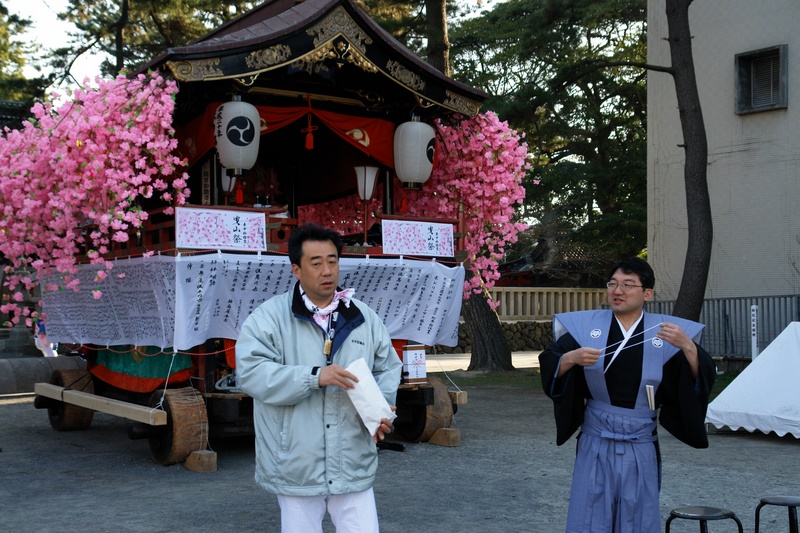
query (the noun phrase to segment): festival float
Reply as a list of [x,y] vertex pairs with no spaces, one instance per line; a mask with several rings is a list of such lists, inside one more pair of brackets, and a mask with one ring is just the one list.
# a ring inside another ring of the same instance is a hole
[[[130,419],[129,437],[147,439],[154,461],[166,465],[182,462],[199,471],[216,469],[216,456],[208,450],[208,439],[252,433],[252,400],[237,389],[234,351],[239,325],[257,305],[294,286],[285,243],[294,228],[309,221],[340,231],[346,244],[341,261],[340,286],[350,287],[383,318],[405,365],[399,393],[396,433],[406,441],[459,445],[458,430],[450,427],[455,406],[466,401],[465,392],[451,392],[439,379],[425,374],[425,349],[437,345],[456,346],[467,256],[464,204],[443,199],[459,197],[445,181],[438,193],[430,188],[430,174],[451,175],[459,165],[480,166],[464,153],[450,153],[451,169],[442,168],[448,136],[458,135],[458,121],[476,117],[487,95],[443,75],[402,46],[351,0],[276,0],[267,2],[187,46],[171,48],[138,71],[118,78],[141,84],[119,103],[118,112],[133,112],[128,124],[153,111],[147,103],[132,111],[135,99],[151,90],[174,103],[166,120],[175,134],[167,157],[154,155],[164,147],[154,140],[138,149],[130,139],[112,139],[105,147],[106,167],[93,167],[100,155],[76,167],[69,176],[92,172],[95,181],[137,150],[148,155],[133,167],[153,169],[133,192],[117,191],[107,196],[125,204],[124,214],[99,215],[73,224],[61,245],[66,251],[56,268],[38,270],[47,341],[73,347],[87,361],[86,370],[56,370],[49,383],[36,383],[36,407],[45,409],[55,430],[85,429],[97,410]],[[76,154],[90,151],[100,138],[99,128],[91,128],[75,141],[65,135],[58,142]],[[478,131],[498,125],[491,117],[474,123]],[[482,147],[476,152],[503,151],[503,147]],[[505,135],[515,147],[519,138]],[[524,160],[525,149],[512,155]]]

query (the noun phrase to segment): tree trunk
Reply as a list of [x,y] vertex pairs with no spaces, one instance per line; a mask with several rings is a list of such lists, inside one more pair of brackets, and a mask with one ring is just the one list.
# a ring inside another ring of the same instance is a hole
[[510,346],[503,333],[498,315],[488,304],[486,296],[472,293],[462,307],[465,324],[469,329],[472,341],[472,351],[468,371],[483,370],[491,371],[504,370],[514,370],[512,362]]
[[129,5],[128,0],[122,0],[121,11],[119,20],[115,23],[115,66],[117,73],[124,69],[124,38],[126,26],[128,25],[129,19]]
[[432,66],[446,75],[451,77],[450,61],[449,56],[450,46],[447,27],[446,4],[446,0],[425,0],[426,12],[426,36],[428,41],[427,48],[427,60]]
[[710,267],[713,233],[713,226],[707,180],[707,140],[694,69],[688,10],[692,0],[666,0],[666,10],[669,32],[668,36],[674,81],[684,142],[685,158],[684,172],[688,228],[688,242],[682,279],[673,315],[697,321],[701,312]]

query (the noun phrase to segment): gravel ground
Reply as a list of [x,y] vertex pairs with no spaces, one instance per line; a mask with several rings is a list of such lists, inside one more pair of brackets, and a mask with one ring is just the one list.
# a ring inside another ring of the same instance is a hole
[[[279,511],[274,496],[261,490],[254,482],[254,454],[252,438],[211,442],[217,456],[217,473],[195,473],[180,465],[165,467],[153,463],[145,442],[127,439],[127,420],[97,412],[89,430],[59,433],[50,428],[45,411],[35,410],[31,394],[0,395],[0,532],[220,532],[279,532]],[[574,453],[574,440],[557,448],[551,403],[532,382],[530,369],[490,376],[454,370],[446,375],[469,394],[468,404],[460,406],[454,424],[462,431],[459,448],[406,443],[404,452],[381,450],[379,476],[375,487],[382,532],[563,532]],[[678,442],[661,429],[664,480],[661,501],[662,525],[672,508],[688,505],[709,505],[730,508],[742,519],[746,531],[753,531],[754,510],[760,498],[769,495],[800,495],[800,441],[791,437],[735,432],[713,432],[709,450],[695,450]],[[787,531],[787,510],[767,507],[762,512],[762,533]],[[698,524],[681,520],[671,523],[674,533],[698,531]],[[711,522],[710,531],[730,531],[733,523]],[[325,532],[335,531],[326,521]]]

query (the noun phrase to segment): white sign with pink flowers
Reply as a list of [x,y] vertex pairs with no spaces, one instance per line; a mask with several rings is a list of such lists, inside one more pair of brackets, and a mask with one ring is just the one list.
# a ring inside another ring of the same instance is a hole
[[383,252],[387,254],[450,257],[454,256],[454,241],[452,224],[446,224],[414,221],[382,220],[382,234]]
[[228,210],[186,207],[177,207],[176,212],[176,244],[178,248],[191,249],[220,250],[255,251],[265,251],[267,246],[266,225],[266,220],[264,212],[232,211]]

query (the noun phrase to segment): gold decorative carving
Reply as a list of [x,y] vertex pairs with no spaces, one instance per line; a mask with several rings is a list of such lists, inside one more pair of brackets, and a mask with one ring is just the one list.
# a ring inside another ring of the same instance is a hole
[[359,51],[351,47],[344,57],[345,60],[367,72],[372,73],[378,73],[378,68]]
[[308,57],[304,57],[295,61],[290,64],[291,68],[297,70],[304,71],[309,74],[326,73],[330,71],[330,68],[326,65],[320,62],[311,61]]
[[372,44],[372,39],[365,33],[361,29],[342,6],[338,6],[326,17],[316,25],[306,30],[308,35],[314,36],[314,44],[316,48],[326,41],[330,40],[338,34],[342,34],[346,39],[362,53],[366,53],[366,46]]
[[172,72],[175,78],[180,81],[201,81],[210,77],[220,77],[225,74],[217,67],[220,63],[220,58],[209,58],[207,59],[197,59],[185,61],[168,61],[167,66]]
[[246,87],[250,87],[254,84],[258,77],[259,77],[260,73],[256,73],[248,77],[243,77],[233,78],[237,83],[241,85]]
[[374,107],[384,104],[384,97],[380,94],[374,92],[363,90],[352,90],[352,92],[359,96],[362,101],[369,102]]
[[451,92],[450,90],[446,90],[447,97],[444,103],[444,105],[456,110],[464,114],[472,116],[477,114],[481,107],[480,103]]
[[310,73],[328,69],[322,63],[326,60],[331,59],[341,66],[344,62],[348,62],[368,72],[373,73],[378,72],[378,68],[372,63],[343,37],[339,36],[336,39],[317,45],[318,47],[296,60],[292,66],[303,68],[306,72]]
[[291,50],[286,44],[277,44],[268,48],[251,52],[245,59],[247,66],[255,70],[261,69],[287,61],[291,56]]
[[417,91],[423,91],[425,88],[425,81],[419,76],[415,74],[394,60],[387,61],[386,69],[390,75],[403,84]]
[[423,97],[415,93],[415,98],[417,101],[417,105],[422,108],[427,109],[441,104],[432,100]]
[[339,56],[338,55],[334,48],[333,42],[327,42],[301,57],[297,61],[308,61],[314,63],[320,63],[327,59],[333,59]]

